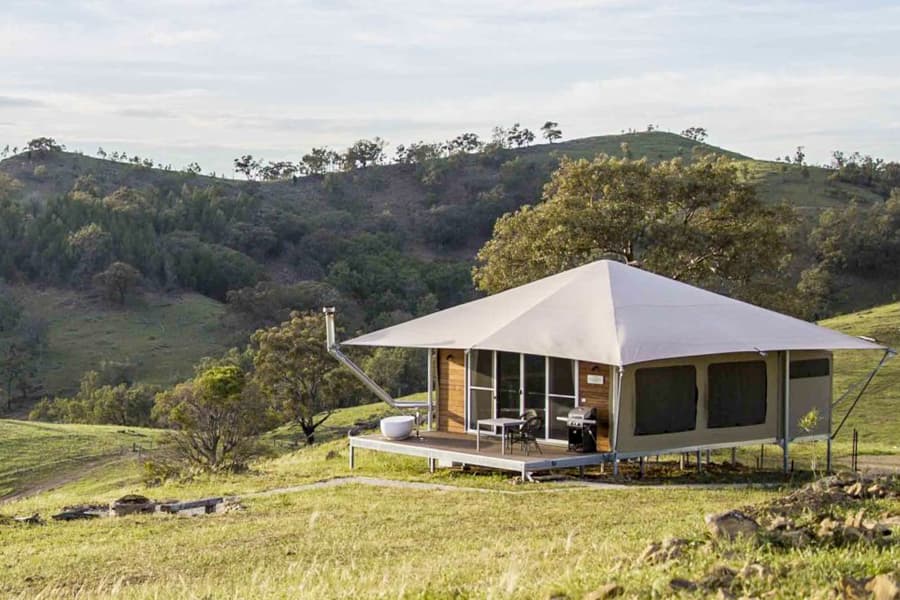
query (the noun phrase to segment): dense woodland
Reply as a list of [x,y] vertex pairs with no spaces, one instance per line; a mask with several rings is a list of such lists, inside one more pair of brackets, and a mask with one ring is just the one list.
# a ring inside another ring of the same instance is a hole
[[[874,281],[889,301],[900,273],[900,164],[836,151],[832,165],[808,166],[801,148],[771,169],[772,177],[808,179],[824,171],[824,187],[840,192],[839,200],[812,212],[759,190],[744,158],[706,145],[703,128],[691,128],[678,135],[655,132],[622,136],[617,150],[603,155],[578,141],[556,144],[562,131],[551,121],[541,129],[549,144],[531,147],[536,135],[523,127],[499,128],[487,144],[468,133],[443,143],[399,145],[391,165],[382,139],[362,140],[341,153],[319,147],[294,162],[266,162],[245,154],[234,161],[245,182],[201,176],[195,165],[181,171],[153,168],[155,162],[99,152],[100,160],[65,151],[50,138],[37,138],[0,164],[0,277],[8,287],[24,283],[84,290],[114,310],[124,310],[144,292],[175,293],[189,289],[226,303],[230,323],[247,348],[199,366],[193,387],[161,393],[107,364],[85,375],[75,396],[41,403],[33,415],[53,420],[139,424],[167,422],[170,417],[153,412],[154,398],[185,398],[211,388],[209,369],[234,380],[226,396],[260,394],[267,384],[254,378],[263,340],[276,340],[276,332],[316,330],[318,321],[309,315],[323,305],[337,305],[346,332],[383,327],[601,257],[610,257],[806,318],[820,318],[849,307],[846,282]],[[39,393],[34,364],[46,342],[45,326],[0,287],[0,372],[6,401]],[[267,413],[278,421],[308,419],[310,406],[320,412],[353,396],[352,385],[330,374],[317,385],[322,397],[308,401],[270,389],[266,396],[283,398]],[[384,350],[359,358],[397,393],[421,388],[421,357],[407,350]],[[647,143],[662,145],[655,155],[640,150]],[[238,381],[225,367],[242,370]]]

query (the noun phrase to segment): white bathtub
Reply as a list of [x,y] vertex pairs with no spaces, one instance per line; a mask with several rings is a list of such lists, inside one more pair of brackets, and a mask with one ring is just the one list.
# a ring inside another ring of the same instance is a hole
[[392,440],[402,440],[407,438],[411,435],[415,421],[415,417],[403,415],[401,416],[392,416],[381,419],[380,424],[381,433],[385,437]]

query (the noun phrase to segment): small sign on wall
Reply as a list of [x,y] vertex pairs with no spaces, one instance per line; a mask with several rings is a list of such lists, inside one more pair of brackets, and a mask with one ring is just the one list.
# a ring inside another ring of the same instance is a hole
[[590,384],[601,385],[605,383],[605,375],[589,374],[587,376],[587,383]]

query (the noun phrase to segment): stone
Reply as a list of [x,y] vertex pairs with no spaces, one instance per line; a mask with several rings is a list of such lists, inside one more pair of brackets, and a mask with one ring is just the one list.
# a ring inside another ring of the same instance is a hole
[[661,549],[661,545],[657,543],[650,543],[642,552],[638,557],[637,562],[641,564],[649,563],[651,564],[655,562],[655,558]]
[[46,523],[44,521],[38,513],[34,513],[34,514],[26,516],[19,516],[13,517],[14,522],[22,523],[30,525],[43,525]]
[[612,598],[620,596],[624,593],[624,588],[618,584],[612,583],[608,583],[595,590],[590,592],[584,596],[584,600],[603,600],[608,598]]
[[767,528],[770,531],[777,531],[781,530],[790,529],[793,527],[793,523],[790,520],[783,516],[779,515],[774,519],[772,521]]
[[820,521],[817,533],[817,537],[824,538],[832,537],[837,529],[838,529],[840,524],[826,516]]
[[734,540],[740,537],[750,538],[756,535],[759,529],[759,525],[754,519],[739,511],[734,510],[722,513],[714,514],[710,514],[705,517],[706,524],[714,539]]
[[861,509],[855,513],[849,513],[845,519],[844,526],[847,527],[852,527],[858,529],[862,528],[862,525],[864,517],[864,509]]
[[697,589],[697,584],[689,580],[681,578],[672,578],[669,583],[670,588],[677,591],[692,591]]
[[873,600],[896,600],[900,599],[900,588],[891,574],[880,574],[871,579],[865,586],[866,591],[872,594]]
[[857,498],[863,497],[864,491],[863,484],[858,481],[846,488],[846,493],[852,497]]
[[813,540],[812,536],[804,530],[796,530],[794,531],[783,531],[778,534],[778,539],[784,546],[794,548],[806,548]]
[[736,571],[725,565],[717,565],[711,569],[709,573],[701,580],[700,585],[705,589],[710,590],[730,587],[731,584],[737,575]]
[[757,563],[746,563],[738,573],[737,576],[742,579],[748,579],[754,577],[764,578],[769,576],[771,573],[769,569],[765,566]]

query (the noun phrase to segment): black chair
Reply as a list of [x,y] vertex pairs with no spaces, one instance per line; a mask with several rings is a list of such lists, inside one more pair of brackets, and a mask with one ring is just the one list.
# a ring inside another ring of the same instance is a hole
[[536,439],[543,434],[543,419],[534,409],[530,409],[519,417],[526,421],[517,428],[509,431],[508,438],[510,449],[517,443],[521,445],[523,451],[526,456],[529,454],[529,446],[533,445],[541,455],[542,451]]

